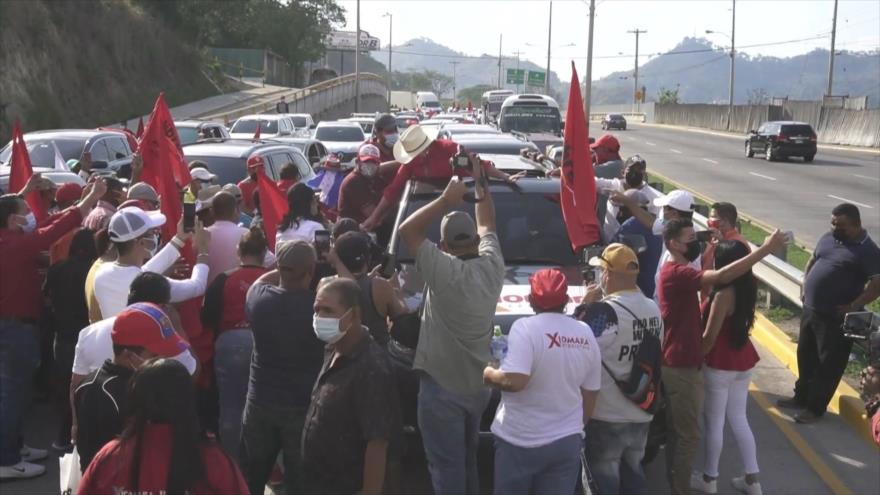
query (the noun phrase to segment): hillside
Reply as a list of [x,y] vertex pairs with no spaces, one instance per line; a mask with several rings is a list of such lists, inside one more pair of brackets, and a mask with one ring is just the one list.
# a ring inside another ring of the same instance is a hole
[[[655,99],[660,88],[679,89],[680,101],[688,103],[728,102],[729,56],[719,48],[702,38],[686,38],[669,53],[653,58],[639,67],[639,85],[646,86],[648,101]],[[735,103],[746,103],[758,93],[771,97],[786,97],[799,100],[819,100],[826,89],[829,52],[817,49],[803,55],[787,58],[757,56],[753,57],[738,52],[736,60]],[[880,102],[880,52],[862,53],[842,51],[835,59],[834,95],[868,96],[869,106],[877,107]],[[592,100],[594,104],[610,104],[631,102],[633,89],[632,70],[613,73],[593,82]]]
[[130,2],[121,0],[85,2],[47,0],[0,1],[0,88],[0,141],[5,142],[9,137],[12,122],[19,117],[25,130],[73,127],[94,127],[149,112],[158,93],[164,90],[169,104],[173,105],[208,97],[218,92],[202,72],[200,55],[162,23]]

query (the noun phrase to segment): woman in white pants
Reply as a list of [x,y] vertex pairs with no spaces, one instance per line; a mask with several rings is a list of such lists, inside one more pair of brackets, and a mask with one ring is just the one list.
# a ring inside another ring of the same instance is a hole
[[[723,433],[725,417],[730,425],[741,455],[745,475],[731,479],[734,488],[749,495],[762,495],[762,490],[759,482],[755,440],[746,416],[749,383],[752,369],[760,359],[749,338],[749,332],[754,322],[757,293],[757,282],[750,271],[725,287],[716,287],[703,306],[704,333],[701,347],[705,356],[704,378],[705,386],[703,450],[703,458],[696,464],[699,469],[691,478],[691,488],[711,494],[717,493],[718,466],[723,444]],[[719,269],[747,255],[749,251],[748,246],[736,241],[721,241],[717,247],[715,257],[715,269]]]

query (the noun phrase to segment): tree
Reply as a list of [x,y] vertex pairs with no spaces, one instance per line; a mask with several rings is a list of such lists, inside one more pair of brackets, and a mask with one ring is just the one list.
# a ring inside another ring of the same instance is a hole
[[436,71],[430,70],[425,70],[424,75],[431,81],[431,91],[439,97],[451,89],[453,81],[452,77],[448,76]]
[[675,104],[679,103],[679,92],[678,88],[673,90],[662,87],[658,93],[658,102],[661,104]]
[[767,103],[769,99],[769,96],[764,88],[753,88],[748,91],[748,105],[762,105]]
[[475,107],[479,107],[483,93],[497,88],[492,85],[476,85],[459,90],[457,95],[458,101],[465,104],[469,101],[473,103]]
[[433,92],[439,96],[450,89],[452,85],[452,78],[438,72],[429,70],[418,72],[404,72],[394,71],[392,75],[392,90],[411,91],[411,92],[424,91],[429,91]]

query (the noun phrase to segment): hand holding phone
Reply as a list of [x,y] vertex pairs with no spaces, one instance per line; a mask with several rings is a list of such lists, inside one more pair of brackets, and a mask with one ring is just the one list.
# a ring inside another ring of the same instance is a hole
[[713,236],[713,232],[709,230],[701,231],[696,232],[696,239],[700,242],[706,243],[711,242]]
[[194,232],[195,228],[196,212],[196,204],[191,202],[185,202],[183,205],[183,228],[184,232]]
[[314,244],[316,251],[320,254],[326,253],[330,251],[331,243],[331,235],[330,231],[324,230],[315,231],[314,238]]

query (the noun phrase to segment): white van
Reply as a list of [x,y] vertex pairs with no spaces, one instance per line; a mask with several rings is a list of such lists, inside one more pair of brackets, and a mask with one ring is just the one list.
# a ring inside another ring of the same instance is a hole
[[420,110],[425,113],[436,113],[443,112],[438,98],[433,92],[416,92],[416,98],[417,104]]

